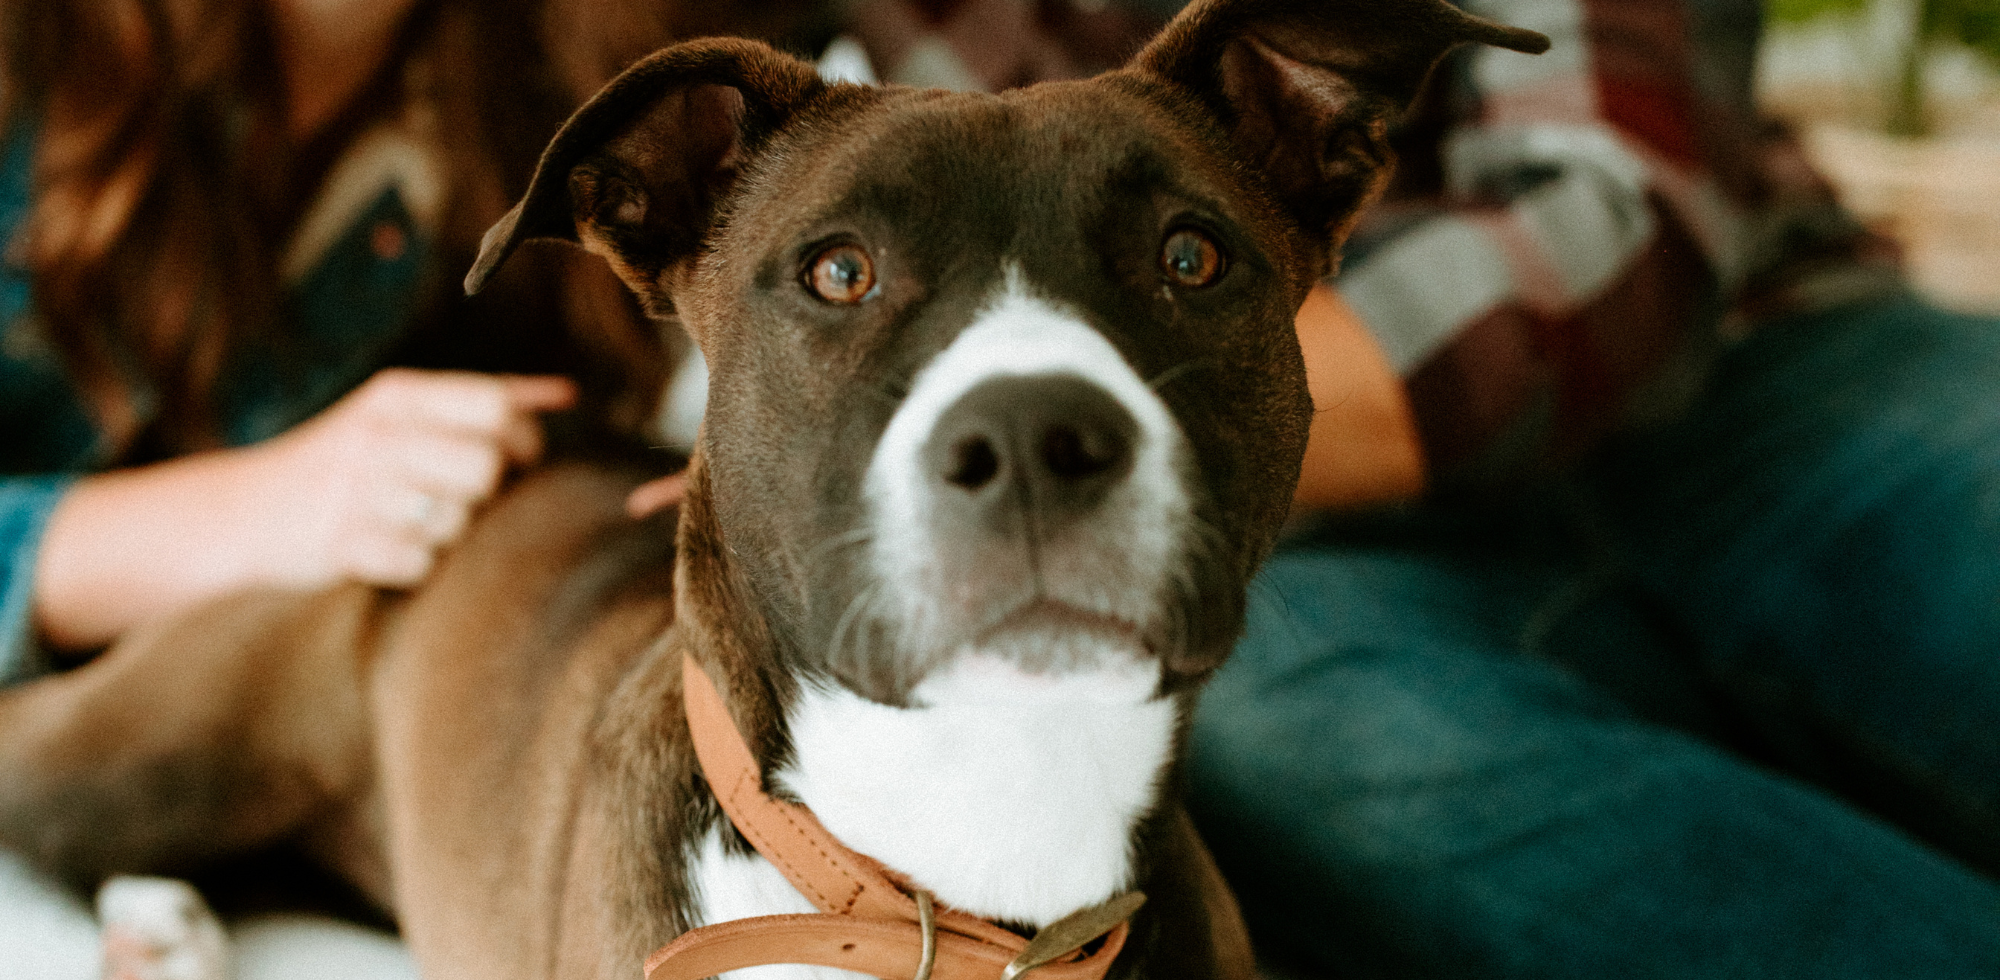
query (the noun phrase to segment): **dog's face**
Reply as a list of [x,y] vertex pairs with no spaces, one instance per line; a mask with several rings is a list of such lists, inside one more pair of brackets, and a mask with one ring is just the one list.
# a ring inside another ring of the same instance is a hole
[[784,658],[879,702],[902,704],[943,664],[967,657],[1029,676],[1141,662],[1173,689],[1219,665],[1241,628],[1246,586],[1285,515],[1312,411],[1292,318],[1356,212],[1387,174],[1383,129],[1445,48],[1469,38],[1532,48],[1536,36],[1496,28],[1435,0],[1396,0],[1330,11],[1317,4],[1215,3],[1190,9],[1128,69],[1085,82],[1044,85],[995,96],[822,84],[807,65],[748,42],[700,41],[661,52],[624,75],[564,127],[522,205],[492,232],[473,285],[526,235],[573,237],[606,256],[656,313],[678,315],[708,356],[711,384],[701,455],[703,508]]
[[780,133],[741,183],[729,218],[678,304],[703,330],[712,378],[705,451],[718,519],[760,594],[786,597],[767,610],[782,645],[866,695],[895,704],[947,657],[978,650],[1035,673],[1085,666],[1100,656],[1158,655],[1176,677],[1205,671],[1232,641],[1244,584],[1287,502],[1311,409],[1290,321],[1299,296],[1282,229],[1220,161],[1142,96],[1098,84],[1047,86],[999,97],[906,91],[869,93],[796,134]]

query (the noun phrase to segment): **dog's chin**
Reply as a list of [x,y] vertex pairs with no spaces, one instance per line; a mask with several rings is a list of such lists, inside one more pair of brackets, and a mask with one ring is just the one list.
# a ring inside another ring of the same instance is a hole
[[939,662],[910,692],[911,707],[980,706],[1027,708],[1145,703],[1160,694],[1161,664],[1130,626],[1062,608],[1036,608],[1011,617]]
[[909,708],[937,704],[939,692],[950,690],[953,703],[1055,704],[1066,701],[1136,703],[1161,693],[1164,666],[1177,649],[1174,633],[1162,625],[1174,617],[1157,609],[1142,624],[1074,602],[1048,597],[1023,597],[990,605],[983,614],[942,616],[915,624],[886,618],[835,632],[847,640],[825,645],[836,652],[820,669],[828,680],[880,705]]
[[1097,670],[1108,661],[1118,661],[1149,652],[1141,630],[1129,621],[1055,600],[1041,599],[1024,603],[976,630],[959,652],[968,650],[1011,660],[1028,674],[1041,675]]

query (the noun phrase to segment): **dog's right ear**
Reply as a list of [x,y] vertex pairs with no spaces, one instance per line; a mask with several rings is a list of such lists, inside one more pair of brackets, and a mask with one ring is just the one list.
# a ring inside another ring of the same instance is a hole
[[696,254],[741,167],[797,108],[825,87],[810,65],[756,42],[737,39],[706,39],[677,45],[647,56],[614,79],[566,122],[542,154],[526,195],[485,234],[477,259],[463,282],[468,296],[479,291],[520,243],[531,237],[575,241],[606,259],[656,316],[672,311],[667,275]]
[[1257,173],[1291,220],[1323,250],[1337,248],[1360,209],[1386,180],[1391,159],[1386,123],[1407,107],[1441,56],[1461,43],[1484,43],[1533,54],[1547,49],[1549,40],[1537,32],[1507,27],[1467,14],[1445,0],[1196,0],[1133,60],[1135,70],[1179,89],[1208,111],[1231,143],[1232,155]]

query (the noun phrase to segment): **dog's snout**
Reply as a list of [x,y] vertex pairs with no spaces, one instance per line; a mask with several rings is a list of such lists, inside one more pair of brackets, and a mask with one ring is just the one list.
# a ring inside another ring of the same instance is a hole
[[937,492],[997,517],[1024,507],[1040,520],[1059,520],[1088,513],[1131,471],[1140,429],[1133,416],[1102,387],[1072,374],[996,377],[970,389],[939,419],[926,449],[927,468],[937,482]]

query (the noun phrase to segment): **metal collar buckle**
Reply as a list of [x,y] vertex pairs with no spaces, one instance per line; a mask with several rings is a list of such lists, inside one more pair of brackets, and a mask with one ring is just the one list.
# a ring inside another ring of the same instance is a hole
[[[1030,971],[1066,956],[1107,933],[1132,916],[1146,901],[1145,893],[1132,890],[1100,904],[1082,909],[1039,930],[1027,946],[1003,971],[1000,980],[1016,980]],[[911,894],[917,906],[922,942],[920,963],[911,980],[931,980],[937,949],[937,928],[934,898],[927,890],[913,889]]]
[[919,924],[922,935],[922,946],[919,966],[912,980],[930,980],[935,963],[937,948],[936,919],[933,896],[926,890],[915,889],[913,895],[919,912]]
[[1097,939],[1132,917],[1147,899],[1143,892],[1132,891],[1114,897],[1101,904],[1081,909],[1039,930],[1027,946],[1003,971],[1000,980],[1015,980],[1032,970],[1057,960]]

